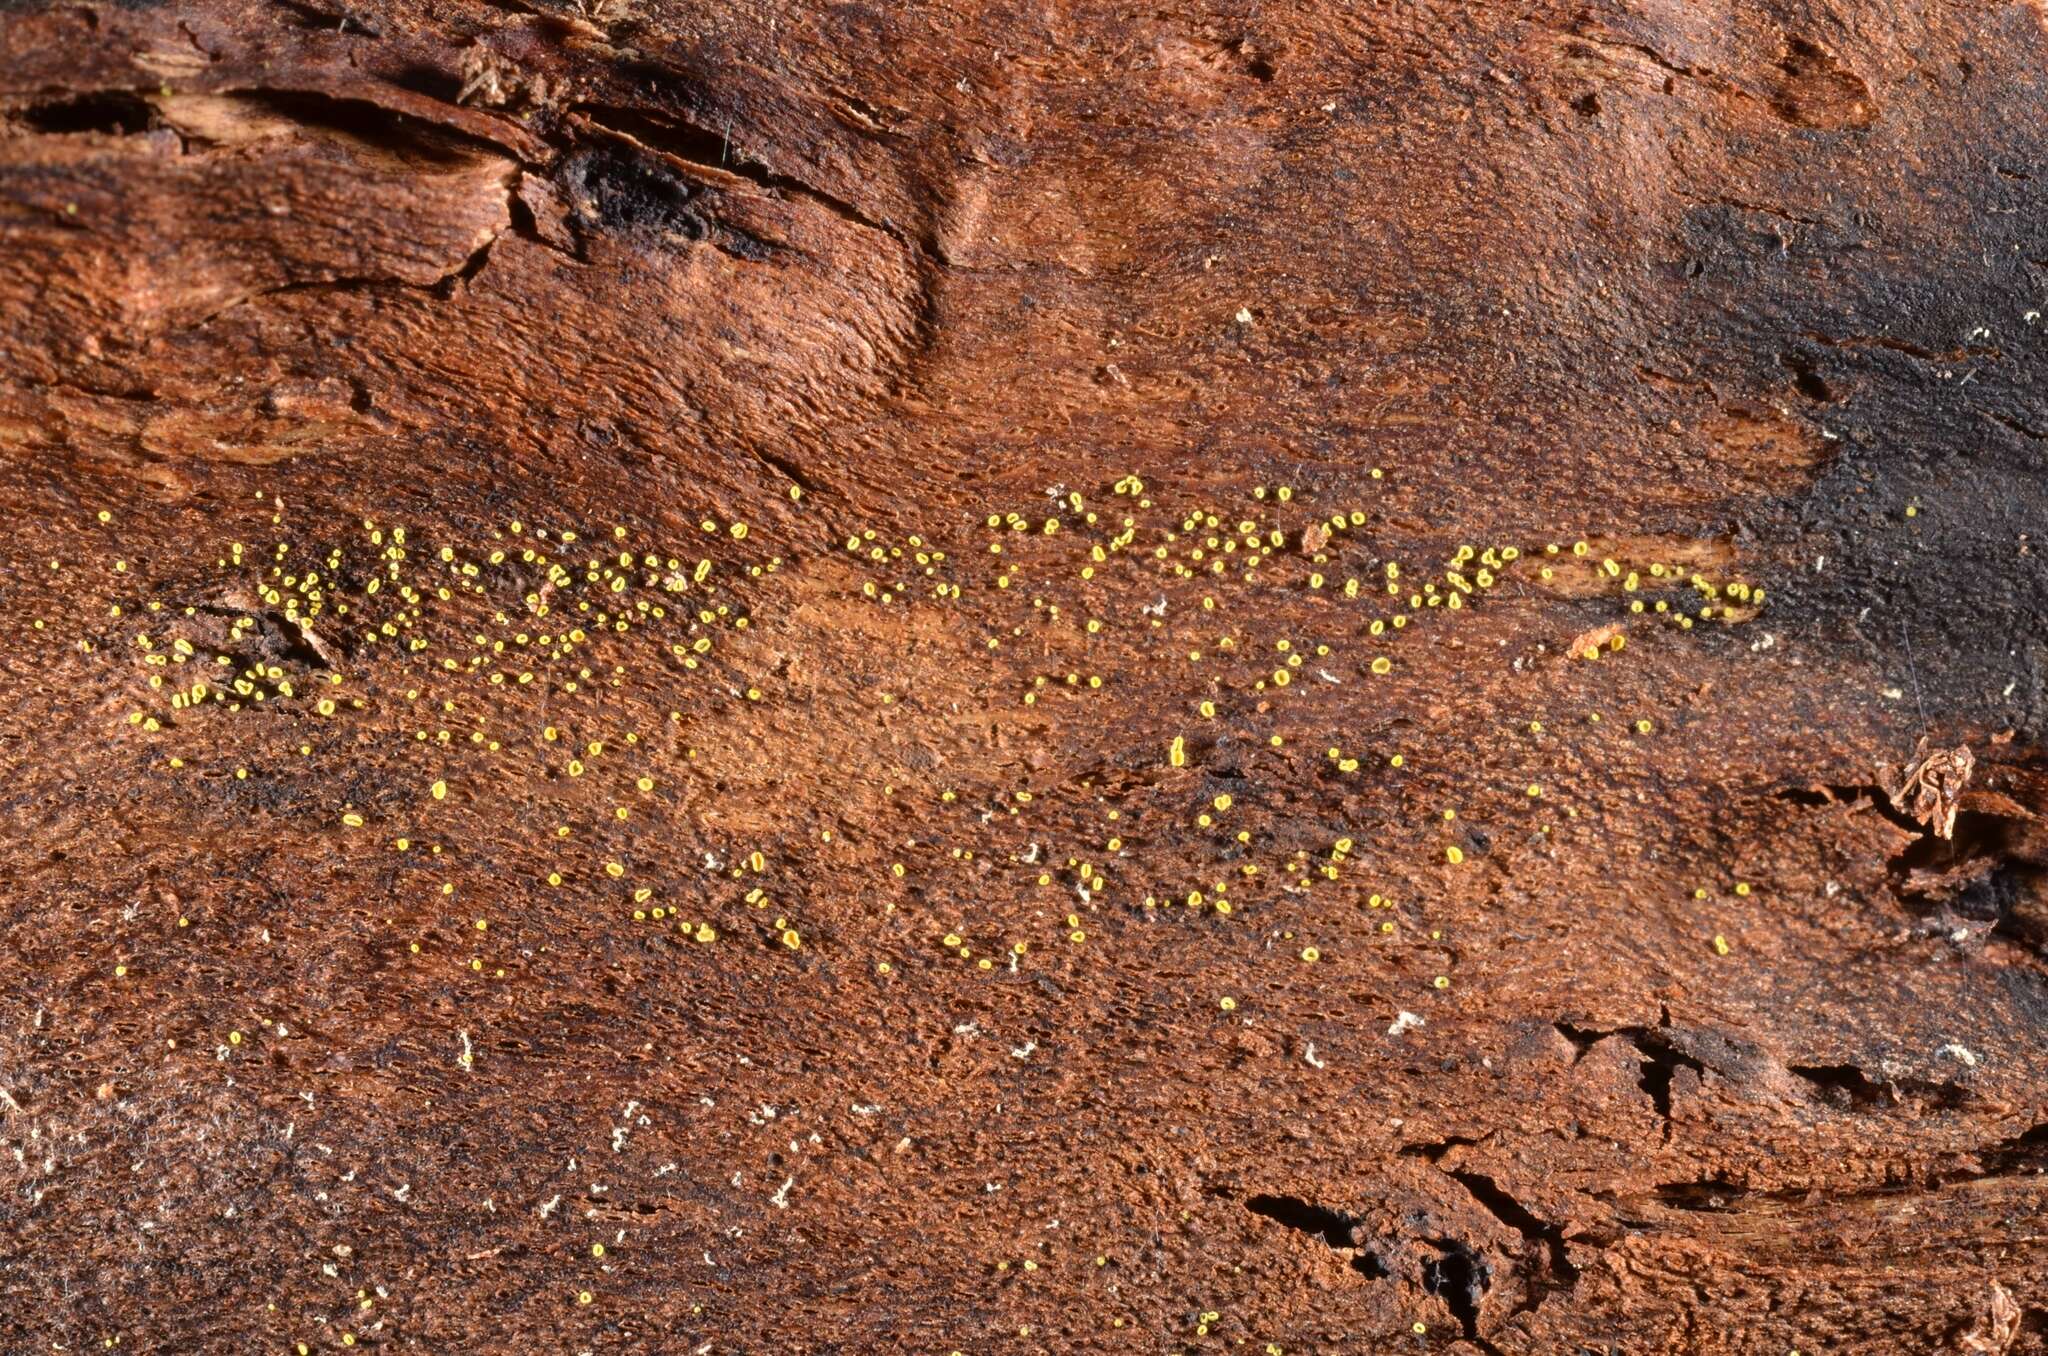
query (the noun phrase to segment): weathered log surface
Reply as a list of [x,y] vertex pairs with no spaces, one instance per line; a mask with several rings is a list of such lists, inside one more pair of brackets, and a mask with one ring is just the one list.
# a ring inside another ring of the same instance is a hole
[[1919,6],[1828,0],[1489,5],[834,5],[0,0],[0,595],[6,847],[0,855],[0,1350],[814,1352],[2011,1352],[2048,1350],[2048,876],[2048,580],[2048,14],[2038,2]]

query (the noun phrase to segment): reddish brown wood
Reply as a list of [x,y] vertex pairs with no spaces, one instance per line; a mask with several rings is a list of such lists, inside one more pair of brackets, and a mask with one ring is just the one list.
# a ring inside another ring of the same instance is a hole
[[2048,1163],[2047,629],[2047,17],[2038,3],[1908,7],[1816,0],[1687,5],[738,6],[0,0],[0,594],[6,846],[0,853],[0,1350],[862,1352],[2037,1352],[2048,1348],[2041,1171]]

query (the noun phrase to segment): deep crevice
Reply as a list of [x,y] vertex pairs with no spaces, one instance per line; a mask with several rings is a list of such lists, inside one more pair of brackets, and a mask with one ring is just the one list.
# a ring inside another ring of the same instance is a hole
[[1969,1101],[1969,1090],[1953,1083],[1936,1083],[1925,1080],[1908,1079],[1879,1081],[1869,1078],[1858,1065],[1788,1065],[1788,1072],[1810,1084],[1817,1099],[1840,1110],[1871,1111],[1899,1107],[1914,1103],[1933,1110],[1954,1110]]
[[1477,1251],[1459,1239],[1425,1239],[1440,1255],[1423,1263],[1422,1284],[1425,1291],[1442,1299],[1461,1326],[1463,1336],[1488,1350],[1492,1349],[1478,1332],[1479,1304],[1492,1283],[1491,1269]]
[[[1945,838],[1895,805],[1883,788],[1866,785],[1815,784],[1805,788],[1786,788],[1775,793],[1781,800],[1817,808],[1843,803],[1873,810],[1912,838],[1887,863],[1892,891],[1902,905],[1921,915],[1945,911],[1958,918],[1989,924],[1995,934],[2033,942],[2015,916],[2024,902],[2039,890],[2044,868],[2024,854],[2017,822],[2008,816],[1964,809],[1956,810],[1951,835]],[[1944,1105],[1954,1105],[1961,1096],[1941,1090],[1941,1085],[1927,1085],[1926,1093]]]
[[283,7],[294,12],[299,21],[298,27],[321,29],[331,26],[335,32],[345,32],[352,26],[359,32],[371,38],[380,38],[384,35],[373,18],[359,13],[353,6],[344,3],[330,9],[306,0],[279,0]]
[[804,197],[855,224],[890,235],[914,250],[923,251],[923,246],[887,224],[874,219],[850,203],[801,180],[780,173],[734,147],[729,136],[677,119],[657,119],[635,110],[610,105],[578,104],[573,107],[592,127],[639,144],[701,169],[741,178],[769,192]]
[[118,136],[134,135],[160,125],[153,108],[140,96],[127,91],[109,90],[81,94],[70,98],[31,105],[14,113],[12,119],[26,131],[46,135],[100,134]]
[[[340,663],[325,641],[319,639],[301,622],[277,610],[244,608],[227,604],[200,604],[194,609],[197,613],[237,620],[246,618],[256,623],[255,633],[245,638],[253,643],[265,664],[289,663],[316,670],[335,670]],[[337,645],[345,659],[350,650],[345,642]]]
[[1668,1143],[1671,1132],[1672,1108],[1672,1088],[1677,1070],[1682,1067],[1690,1069],[1698,1076],[1704,1076],[1705,1067],[1699,1060],[1676,1049],[1662,1033],[1663,1028],[1631,1028],[1618,1033],[1627,1037],[1644,1060],[1638,1085],[1650,1098],[1665,1123],[1665,1136]]
[[1245,1200],[1246,1209],[1273,1220],[1291,1229],[1316,1236],[1332,1247],[1352,1247],[1353,1220],[1342,1213],[1292,1197],[1268,1195],[1256,1195]]
[[398,155],[442,163],[459,163],[479,154],[504,155],[502,147],[440,122],[391,109],[371,100],[315,92],[264,89],[236,92],[236,99],[314,131],[358,142]]
[[1316,1205],[1294,1197],[1261,1194],[1245,1198],[1244,1205],[1251,1212],[1273,1220],[1290,1229],[1316,1237],[1332,1249],[1349,1254],[1349,1267],[1369,1279],[1385,1279],[1391,1274],[1378,1252],[1357,1242],[1358,1221],[1345,1213]]
[[787,476],[790,481],[807,493],[831,492],[831,487],[801,469],[796,463],[776,453],[757,447],[751,447],[752,454],[760,461]]
[[2027,1171],[2038,1172],[2048,1168],[2048,1121],[2034,1126],[2027,1131],[1992,1148],[1982,1155],[1983,1171],[1979,1176],[2002,1176]]
[[1792,381],[1793,387],[1804,397],[1818,403],[1833,403],[1837,398],[1837,394],[1824,378],[1819,375],[1811,359],[1796,353],[1780,354],[1780,363],[1793,374]]
[[1656,1027],[1631,1026],[1605,1031],[1581,1027],[1562,1020],[1553,1022],[1554,1028],[1571,1043],[1575,1051],[1574,1064],[1583,1058],[1598,1041],[1611,1037],[1622,1037],[1633,1046],[1642,1062],[1638,1087],[1649,1096],[1664,1125],[1665,1142],[1669,1142],[1672,1132],[1672,1089],[1677,1069],[1684,1067],[1703,1077],[1706,1070],[1702,1062],[1674,1045],[1668,1033],[1671,1023],[1667,1009]]
[[1776,798],[1798,805],[1814,808],[1823,808],[1839,804],[1855,806],[1862,801],[1889,821],[1917,838],[1927,832],[1926,826],[1895,806],[1887,793],[1879,786],[1868,784],[1814,783],[1801,787],[1784,787],[1773,793]]
[[1749,1192],[1744,1188],[1718,1181],[1708,1180],[1658,1184],[1653,1193],[1660,1203],[1675,1209],[1711,1213],[1731,1211]]
[[1548,1274],[1540,1280],[1531,1277],[1530,1293],[1517,1308],[1517,1312],[1534,1311],[1540,1304],[1548,1288],[1572,1290],[1579,1279],[1579,1270],[1570,1260],[1561,1225],[1545,1221],[1535,1215],[1488,1176],[1476,1172],[1449,1170],[1447,1174],[1462,1185],[1474,1199],[1503,1223],[1516,1230],[1531,1247],[1541,1250]]
[[1589,1051],[1596,1042],[1611,1033],[1585,1028],[1561,1020],[1553,1023],[1554,1029],[1569,1042],[1574,1051],[1573,1064],[1577,1064]]

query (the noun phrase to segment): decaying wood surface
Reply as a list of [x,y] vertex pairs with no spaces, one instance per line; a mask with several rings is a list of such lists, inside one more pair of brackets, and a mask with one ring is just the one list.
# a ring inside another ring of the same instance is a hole
[[1450,5],[811,4],[363,0],[0,0],[0,596],[6,846],[0,853],[0,1348],[10,1352],[2035,1352],[2047,1350],[2048,716],[2048,15],[2039,3],[1737,0]]

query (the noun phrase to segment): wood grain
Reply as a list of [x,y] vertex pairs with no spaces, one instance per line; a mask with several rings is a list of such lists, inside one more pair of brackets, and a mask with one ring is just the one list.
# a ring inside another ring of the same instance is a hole
[[2048,15],[2038,3],[1912,6],[1845,0],[1559,5],[855,5],[0,0],[0,768],[0,1348],[8,1351],[1857,1353],[2048,1351],[2047,827],[2048,521]]

